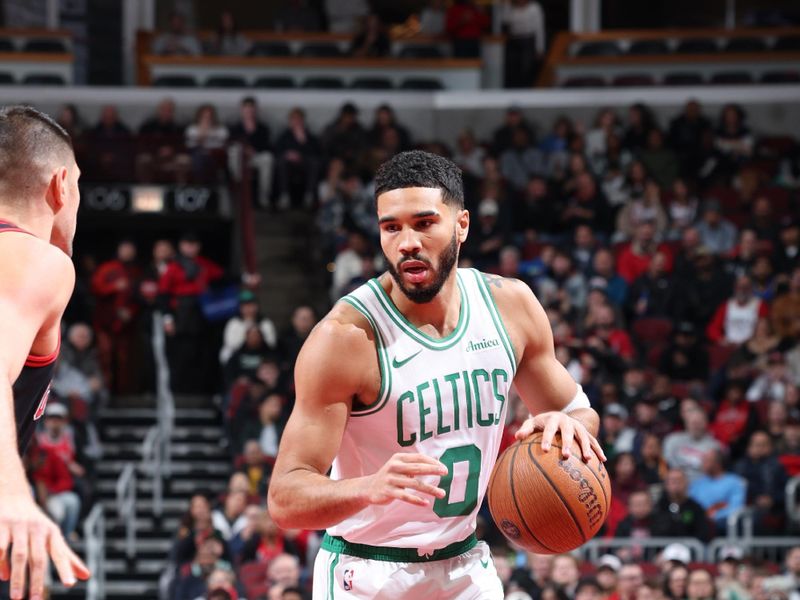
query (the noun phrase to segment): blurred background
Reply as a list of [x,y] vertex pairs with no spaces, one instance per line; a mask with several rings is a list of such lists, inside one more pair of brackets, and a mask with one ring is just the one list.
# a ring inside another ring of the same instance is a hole
[[[384,270],[373,208],[373,175],[378,165],[399,151],[418,148],[448,156],[462,168],[472,227],[459,264],[521,279],[534,290],[551,320],[559,359],[582,386],[602,417],[601,435],[613,480],[613,511],[599,536],[568,556],[531,556],[510,547],[483,509],[478,533],[489,542],[510,600],[797,600],[800,596],[800,200],[800,5],[790,1],[513,0],[508,2],[341,0],[212,1],[96,0],[0,1],[0,103],[29,103],[52,114],[72,135],[81,171],[82,202],[74,258],[79,279],[65,318],[63,350],[48,410],[26,463],[39,500],[97,574],[90,583],[69,592],[53,582],[50,598],[294,600],[308,598],[320,532],[279,530],[265,510],[266,493],[283,426],[294,404],[293,365],[300,347],[314,325],[340,297]],[[512,398],[505,444],[527,415],[518,398]]]

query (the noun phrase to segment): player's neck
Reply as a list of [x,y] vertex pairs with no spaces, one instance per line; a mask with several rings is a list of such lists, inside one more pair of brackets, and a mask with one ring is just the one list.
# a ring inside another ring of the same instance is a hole
[[400,289],[392,279],[390,297],[397,308],[410,323],[419,329],[425,326],[433,327],[443,338],[455,329],[459,319],[461,308],[461,298],[457,282],[457,273],[455,267],[435,298],[427,303],[416,303],[410,300]]
[[15,210],[6,206],[0,205],[0,220],[12,223],[15,226],[26,231],[43,240],[50,242],[53,226],[53,218],[52,214],[39,214],[28,211]]

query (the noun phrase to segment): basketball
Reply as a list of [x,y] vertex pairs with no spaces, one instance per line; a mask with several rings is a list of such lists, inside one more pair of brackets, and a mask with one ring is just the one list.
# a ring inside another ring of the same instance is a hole
[[506,449],[499,458],[491,475],[488,491],[489,507],[495,523],[511,542],[529,551],[544,554],[557,554],[572,551],[596,535],[608,515],[611,498],[610,479],[601,461],[593,454],[588,463],[582,460],[577,443],[573,444],[573,454],[565,461],[562,456],[560,435],[556,434],[549,452],[543,452],[541,446],[542,432],[536,433]]

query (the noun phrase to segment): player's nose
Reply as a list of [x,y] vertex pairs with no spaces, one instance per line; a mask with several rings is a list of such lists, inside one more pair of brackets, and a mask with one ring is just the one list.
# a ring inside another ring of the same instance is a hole
[[418,252],[421,247],[419,236],[411,228],[407,229],[401,234],[398,248],[401,253],[405,255],[412,255]]

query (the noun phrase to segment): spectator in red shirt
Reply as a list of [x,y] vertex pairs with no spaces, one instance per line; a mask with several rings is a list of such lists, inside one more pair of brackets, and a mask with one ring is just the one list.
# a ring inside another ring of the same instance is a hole
[[453,56],[460,58],[476,58],[480,56],[480,37],[489,25],[489,17],[471,0],[456,0],[453,5],[448,8],[446,15],[446,30],[453,43]]
[[200,255],[202,246],[198,237],[192,233],[182,235],[176,257],[166,268],[159,281],[159,290],[166,313],[164,323],[165,331],[168,336],[167,349],[171,372],[172,389],[177,392],[190,393],[203,392],[207,387],[206,374],[212,370],[209,352],[210,345],[205,339],[208,328],[201,309],[200,297],[212,283],[222,278],[224,273],[221,267],[212,261]]
[[756,423],[751,403],[746,400],[744,384],[735,381],[728,384],[724,398],[717,410],[713,421],[708,428],[713,436],[729,449],[733,455],[739,455],[747,441],[748,434],[754,430]]
[[592,334],[586,342],[589,347],[601,353],[613,353],[627,363],[634,358],[634,347],[628,332],[616,326],[614,311],[610,306],[604,306],[597,309],[596,323]]
[[665,261],[664,266],[664,272],[672,272],[673,259],[671,250],[667,245],[657,243],[655,239],[655,229],[653,223],[648,221],[638,225],[634,233],[633,241],[621,251],[618,260],[618,272],[630,286],[639,276],[645,273],[654,255],[658,252],[664,254]]
[[716,311],[706,330],[707,336],[710,341],[723,345],[738,346],[751,338],[755,330],[758,318],[767,317],[769,312],[767,304],[754,294],[752,281],[747,275],[737,277],[733,296],[721,304]]
[[91,284],[93,293],[97,297],[94,324],[99,358],[105,379],[114,391],[122,394],[137,392],[138,355],[136,350],[137,334],[137,318],[139,311],[139,304],[137,300],[137,289],[142,276],[141,269],[135,263],[137,251],[133,241],[123,240],[118,244],[116,258],[101,264],[94,273]]
[[293,555],[299,559],[298,549],[292,541],[286,538],[285,534],[275,523],[267,510],[262,510],[259,514],[253,534],[245,543],[241,557],[242,563],[257,561],[266,564],[282,554],[287,553]]

